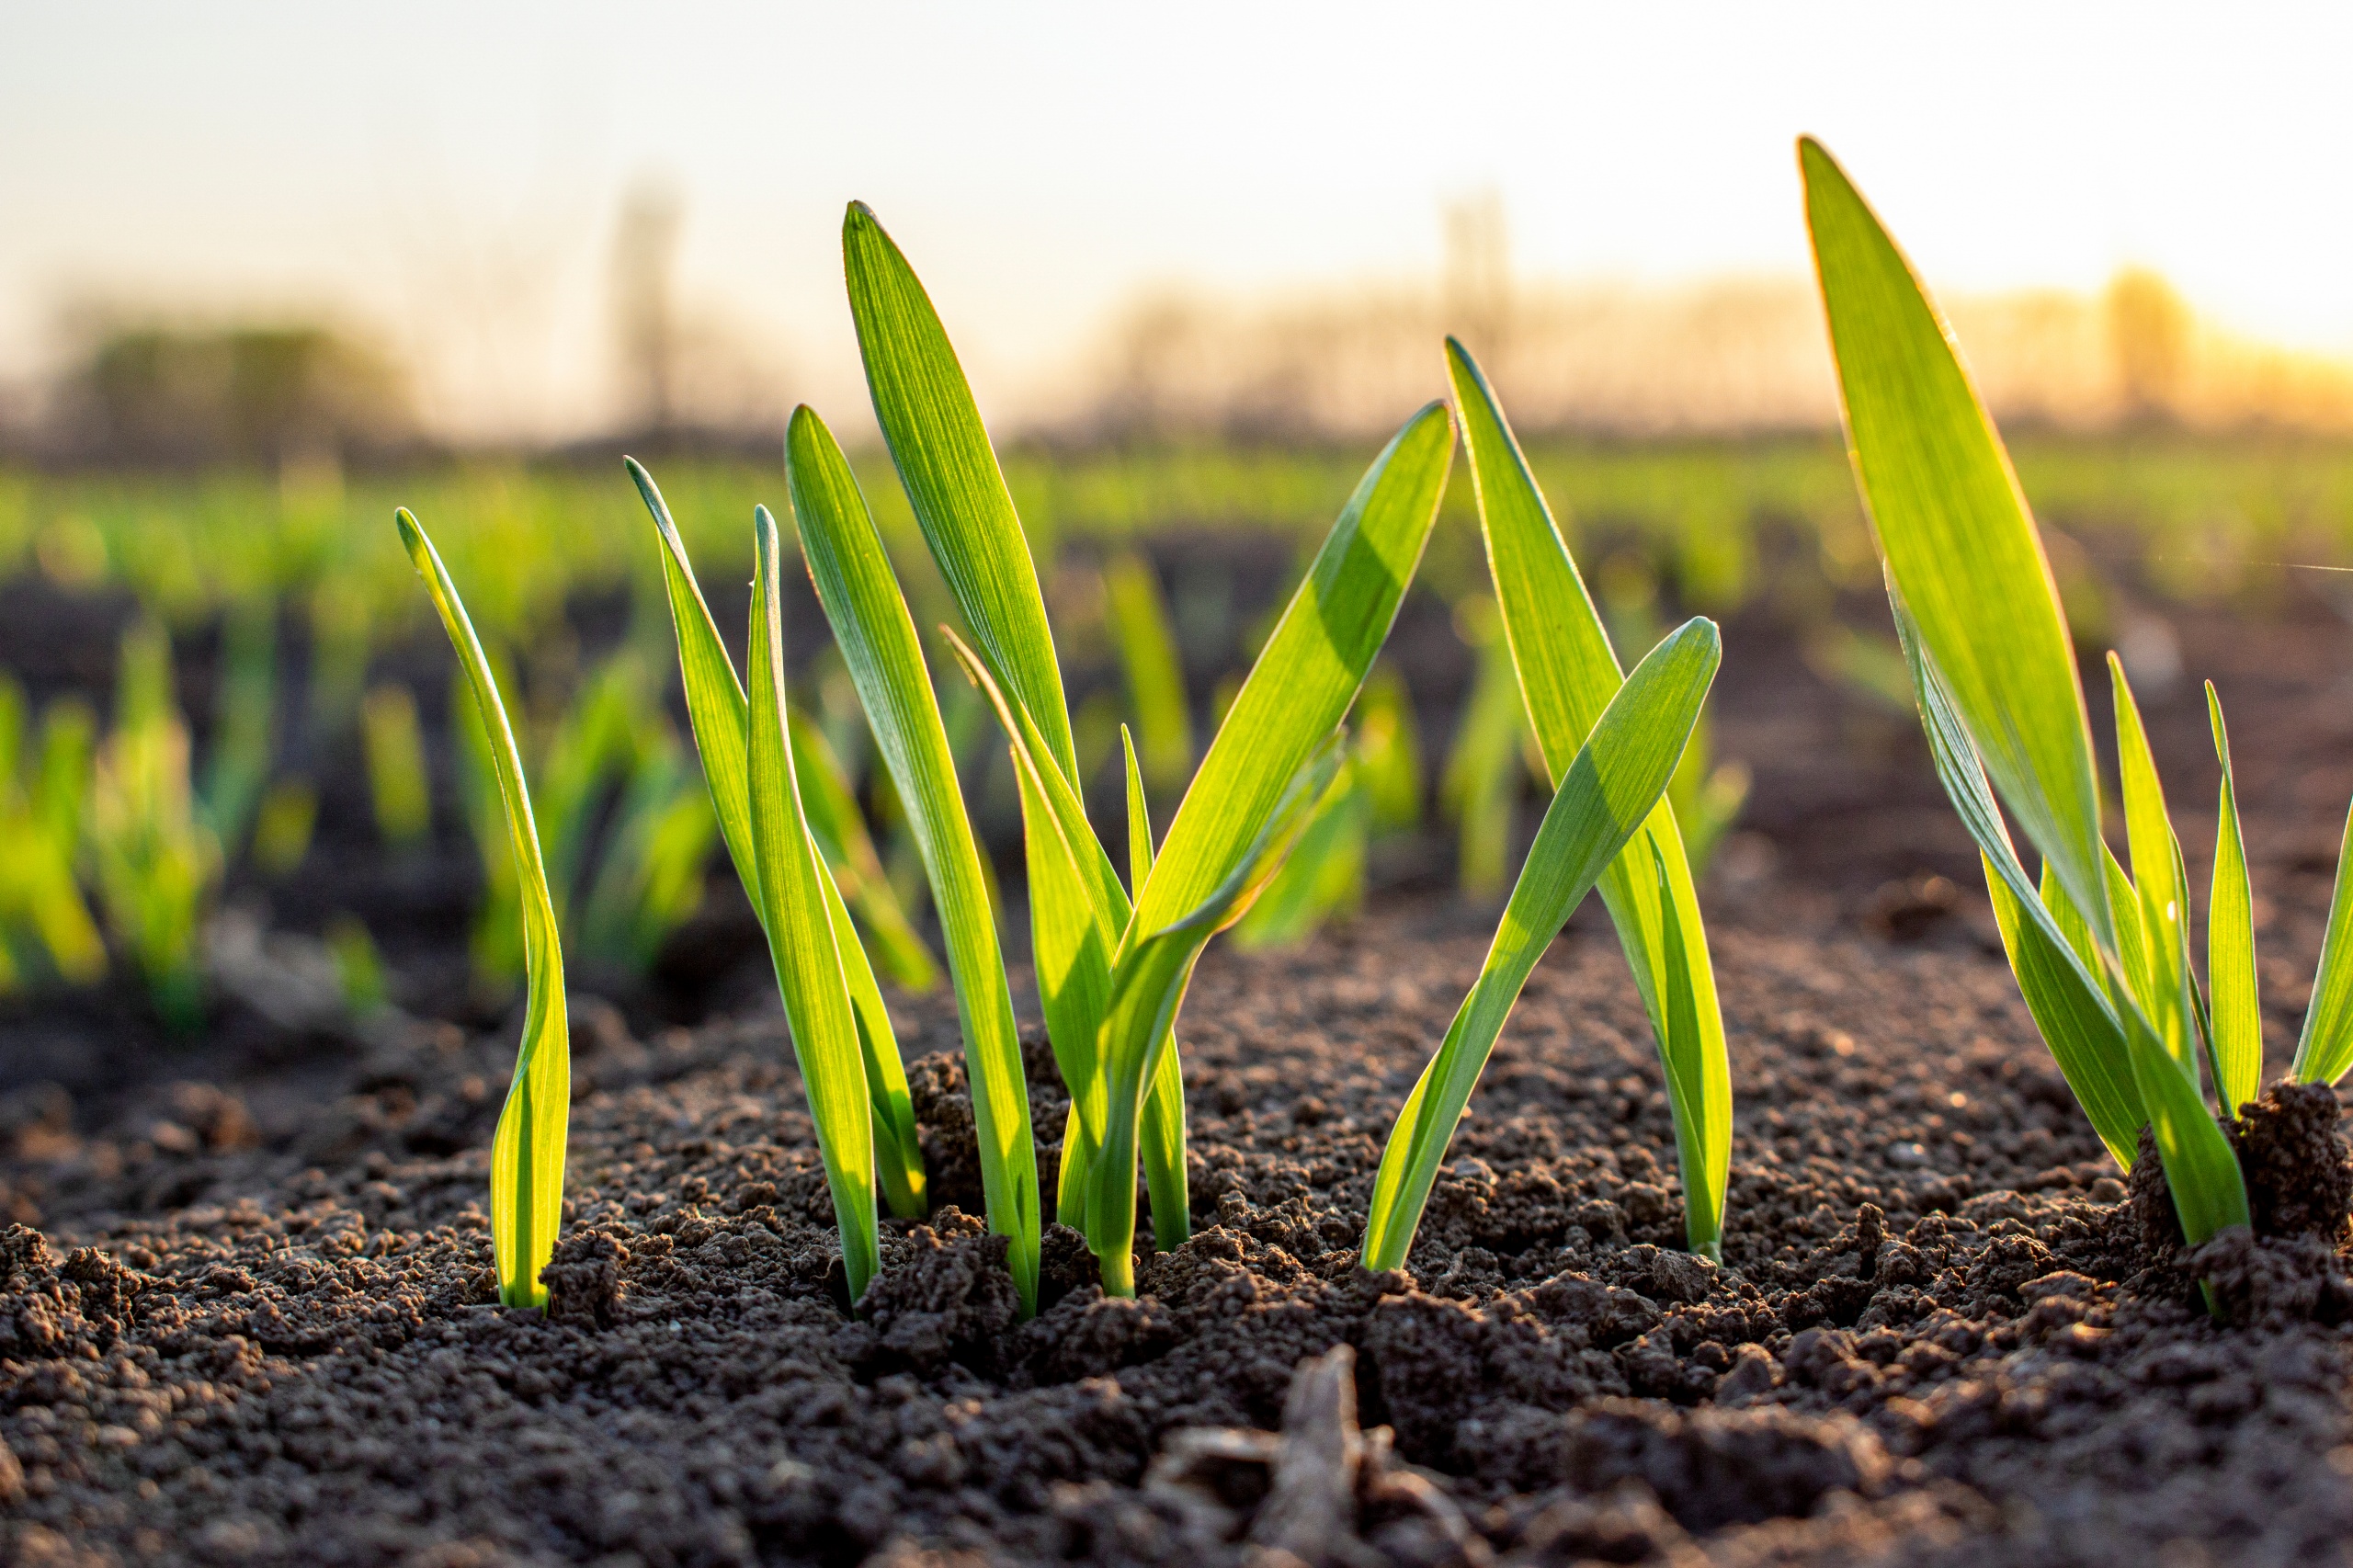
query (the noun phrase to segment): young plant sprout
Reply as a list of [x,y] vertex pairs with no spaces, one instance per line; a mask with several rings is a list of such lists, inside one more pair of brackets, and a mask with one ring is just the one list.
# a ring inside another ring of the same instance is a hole
[[43,716],[38,753],[27,753],[26,702],[16,681],[0,674],[0,841],[8,850],[0,859],[0,994],[17,989],[30,971],[45,968],[71,983],[90,984],[104,975],[107,951],[74,874],[83,812],[90,775],[93,727],[87,709],[74,699],[55,699]]
[[[1403,1267],[1440,1163],[1496,1039],[1536,962],[1588,891],[1650,819],[1679,759],[1721,659],[1721,645],[1714,623],[1697,618],[1655,647],[1614,695],[1566,769],[1517,881],[1480,975],[1400,1114],[1385,1149],[1369,1208],[1361,1261],[1372,1270]],[[1654,888],[1666,893],[1666,867],[1653,846]],[[1677,960],[1677,926],[1665,926],[1668,959]]]
[[[1172,1247],[1189,1234],[1182,1096],[1172,1027],[1195,963],[1211,936],[1244,915],[1279,867],[1340,766],[1337,730],[1387,632],[1433,526],[1452,449],[1452,422],[1436,403],[1407,423],[1360,483],[1221,724],[1161,846],[1143,869],[1149,828],[1130,828],[1131,886],[1124,889],[1086,817],[1051,632],[1030,551],[961,369],[922,284],[870,212],[854,204],[844,224],[846,271],[875,412],[926,541],[972,632],[957,654],[995,707],[1012,746],[1021,794],[1030,873],[1033,941],[1050,1038],[1072,1098],[1057,1210],[1086,1233],[1109,1294],[1131,1294],[1139,1152],[1159,1244]],[[804,542],[842,529],[871,538],[871,524],[831,437],[807,411],[795,416],[790,455]],[[819,549],[811,549],[821,597],[847,643]],[[1149,823],[1139,778],[1131,772],[1131,822]],[[860,687],[872,715],[878,695]]]
[[[1607,631],[1495,396],[1470,352],[1449,338],[1448,358],[1503,629],[1529,721],[1557,793],[1624,678]],[[1675,1124],[1689,1250],[1719,1258],[1732,1135],[1732,1103],[1723,1026],[1693,877],[1674,807],[1662,800],[1619,858],[1602,873],[1598,883],[1656,1038]]]
[[150,621],[134,626],[123,638],[114,725],[97,755],[91,776],[87,839],[101,905],[119,946],[140,973],[159,1015],[175,1028],[192,1029],[202,1021],[204,978],[200,944],[204,922],[222,869],[219,844],[198,812],[190,774],[190,739],[173,695],[168,637],[161,626]]
[[548,1294],[539,1277],[550,1260],[561,1220],[570,1096],[568,1021],[559,928],[517,743],[486,657],[454,585],[430,540],[411,513],[402,507],[395,518],[404,546],[431,597],[477,704],[505,809],[511,851],[519,885],[528,988],[523,1031],[511,1085],[495,1130],[492,1152],[492,1223],[500,1301],[511,1307],[542,1307]]
[[[767,758],[759,779],[753,778],[751,746],[756,715],[695,579],[681,537],[652,477],[631,459],[626,465],[656,526],[689,719],[719,830],[753,908],[768,935],[780,983],[795,985],[813,1038],[804,1042],[801,1019],[788,1012],[797,1052],[832,1051],[835,1013],[824,954],[830,951],[852,1007],[852,1040],[859,1057],[858,1101],[870,1128],[864,1133],[819,1122],[820,1138],[844,1231],[845,1266],[862,1292],[878,1243],[870,1187],[879,1183],[892,1214],[914,1219],[928,1212],[926,1175],[897,1039],[873,971],[834,876],[819,854],[814,876],[804,881],[787,823],[796,817],[813,846],[816,841],[807,784],[798,777],[798,754],[789,742],[793,714],[784,708],[780,678],[774,682],[786,740],[781,758]],[[818,1066],[828,1074],[825,1097],[813,1080],[807,1085],[813,1117],[855,1117],[830,1095],[848,1074],[828,1056]],[[789,897],[769,897],[756,832],[763,824],[773,835]],[[840,1187],[862,1136],[869,1152],[869,1194],[862,1204]],[[780,647],[764,628],[770,604],[781,605],[756,584],[754,638],[757,648]],[[789,785],[797,791],[794,810],[755,797],[755,788]],[[763,508],[756,522],[756,544],[762,551],[773,525]],[[764,679],[754,666],[756,689]]]
[[[2186,1238],[2194,1244],[2250,1217],[2244,1182],[2229,1140],[2200,1094],[2201,1055],[2225,1117],[2259,1091],[2260,1047],[2249,894],[2220,701],[2206,688],[2222,778],[2208,951],[2209,1007],[2190,958],[2188,887],[2179,848],[2121,662],[2110,656],[2130,870],[2117,861],[2101,836],[2099,777],[2071,636],[2042,544],[1999,438],[1924,287],[1867,204],[1827,153],[1810,138],[1800,142],[1809,221],[1856,472],[1885,573],[1894,619],[1939,779],[1978,847],[2003,939],[2027,1005],[2068,1083],[2113,1157],[2129,1168],[2143,1125],[2150,1128]],[[2353,960],[2345,862],[2341,858],[2328,933],[2291,1080],[2333,1083],[2353,1061]],[[2027,874],[2002,817],[2005,805],[2042,858],[2039,880]]]

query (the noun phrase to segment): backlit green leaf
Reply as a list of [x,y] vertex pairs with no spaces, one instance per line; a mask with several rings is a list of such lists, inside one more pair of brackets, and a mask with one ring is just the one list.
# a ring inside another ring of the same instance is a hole
[[2166,803],[2137,706],[2120,659],[2112,652],[2109,654],[2133,894],[2138,903],[2144,949],[2136,997],[2172,1056],[2196,1071],[2195,1011],[2189,998],[2187,892]]
[[415,517],[404,508],[395,514],[403,541],[431,597],[473,693],[487,734],[521,890],[528,983],[525,1021],[513,1079],[494,1135],[492,1156],[492,1221],[500,1298],[508,1306],[541,1307],[548,1294],[539,1276],[550,1260],[561,1219],[570,1100],[569,1040],[562,953],[556,917],[516,740],[478,638],[439,556]]
[[2098,794],[2086,710],[2067,628],[2046,557],[2005,452],[1937,313],[1904,256],[1830,154],[1809,137],[1799,143],[1810,223],[1856,472],[1885,566],[1952,697],[1953,707],[2004,801],[2056,873],[2104,948],[2113,946],[2108,889],[2101,869]]
[[2349,813],[2343,835],[2324,943],[2290,1079],[2294,1082],[2336,1084],[2353,1064],[2353,813]]
[[1008,1260],[1026,1312],[1034,1312],[1041,1221],[1026,1080],[985,870],[971,828],[934,688],[911,619],[871,516],[839,447],[813,410],[796,409],[788,436],[788,480],[810,570],[922,858],[938,913],[964,1040],[989,1224],[1013,1242]]
[[2217,835],[2208,917],[2208,966],[2213,1062],[2218,1098],[2232,1118],[2261,1092],[2262,1034],[2250,882],[2238,809],[2226,728],[2217,692],[2210,680],[2205,688],[2217,757],[2221,767]]
[[[652,476],[632,459],[623,460],[655,523],[691,728],[723,839],[752,908],[765,924],[766,909],[752,838],[748,790],[749,708],[745,691],[698,585],[681,538]],[[873,1114],[878,1177],[894,1214],[911,1218],[927,1213],[926,1180],[900,1049],[871,968],[829,869],[820,879],[823,895],[857,1010]]]
[[1011,696],[1029,711],[1045,737],[1051,762],[1074,784],[1078,776],[1062,679],[1034,562],[965,376],[931,301],[897,246],[864,203],[852,203],[844,220],[843,244],[849,299],[875,413],[924,536],[975,637],[1006,673]]
[[[1714,624],[1702,619],[1690,621],[1654,649],[1612,698],[1573,761],[1543,819],[1476,981],[1398,1119],[1385,1149],[1370,1205],[1362,1255],[1364,1267],[1377,1270],[1403,1267],[1443,1156],[1496,1039],[1536,963],[1588,890],[1647,821],[1673,773],[1720,662],[1721,642]],[[1653,863],[1654,881],[1665,880],[1664,857]]]

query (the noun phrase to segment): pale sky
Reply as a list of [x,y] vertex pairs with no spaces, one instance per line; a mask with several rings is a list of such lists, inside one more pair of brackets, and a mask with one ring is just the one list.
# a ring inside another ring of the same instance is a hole
[[723,314],[824,407],[856,398],[858,382],[837,270],[839,211],[852,197],[872,203],[925,276],[987,404],[1013,409],[1142,287],[1176,283],[1245,293],[1434,272],[1448,201],[1498,192],[1521,275],[1663,281],[1805,269],[1792,137],[1811,130],[1839,155],[1937,287],[1979,291],[2044,283],[2091,290],[2122,263],[2154,265],[2223,324],[2289,345],[2353,355],[2352,12],[2344,7],[2006,5],[145,5],[0,0],[0,379],[28,375],[56,351],[60,310],[91,298],[230,312],[302,303],[370,324],[422,371],[429,415],[448,429],[557,435],[592,426],[609,405],[604,296],[615,209],[631,181],[658,174],[686,200],[682,292]]

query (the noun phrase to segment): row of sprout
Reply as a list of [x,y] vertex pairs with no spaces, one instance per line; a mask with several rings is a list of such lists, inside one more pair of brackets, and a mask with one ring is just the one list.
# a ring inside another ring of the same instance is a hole
[[[1586,893],[1598,886],[1650,1021],[1673,1115],[1688,1247],[1719,1256],[1733,1129],[1726,1038],[1693,871],[1738,812],[1746,779],[1694,739],[1721,646],[1704,617],[1665,631],[1642,595],[1592,595],[1495,392],[1461,344],[1445,345],[1449,399],[1416,413],[1364,472],[1197,748],[1168,610],[1147,567],[1117,558],[1100,582],[1128,708],[1070,704],[1031,536],[929,297],[871,213],[853,206],[843,236],[851,312],[902,508],[940,586],[901,574],[862,476],[812,409],[795,411],[787,441],[783,518],[756,510],[747,665],[738,671],[699,585],[688,539],[646,470],[629,467],[653,523],[690,734],[673,733],[645,660],[610,665],[553,732],[518,733],[449,571],[408,511],[398,531],[460,657],[470,815],[492,884],[476,960],[527,979],[524,1034],[493,1152],[493,1220],[502,1300],[537,1307],[561,1212],[569,1096],[564,957],[645,960],[694,903],[704,858],[721,843],[765,934],[813,1116],[854,1297],[880,1268],[879,1216],[928,1211],[924,1162],[882,981],[952,986],[966,1056],[986,1207],[1026,1310],[1035,1310],[1041,1228],[1048,1215],[1085,1235],[1108,1293],[1132,1293],[1141,1193],[1160,1250],[1190,1234],[1180,1020],[1189,979],[1210,940],[1292,941],[1364,898],[1367,846],[1418,814],[1421,746],[1402,683],[1377,661],[1439,517],[1461,443],[1489,588],[1457,596],[1477,670],[1441,778],[1466,886],[1502,891],[1517,768],[1531,768],[1551,792],[1478,977],[1396,1118],[1364,1217],[1362,1262],[1402,1267],[1453,1131],[1529,973]],[[1830,646],[1824,665],[1917,710],[1939,778],[1983,854],[1989,896],[2027,1006],[2101,1142],[2125,1167],[2147,1136],[2191,1244],[2249,1218],[2229,1127],[2260,1089],[2261,1032],[2249,885],[2218,694],[2207,689],[2222,781],[2205,943],[2195,944],[2185,865],[2122,665],[2111,656],[2126,858],[2102,835],[2100,782],[2062,584],[2005,450],[1925,290],[1836,164],[1809,141],[1800,158],[1854,471],[1897,635]],[[78,890],[94,886],[117,939],[168,1006],[183,992],[192,898],[238,835],[264,855],[277,792],[249,767],[213,767],[195,791],[157,638],[127,642],[115,727],[101,742],[79,710],[52,710],[34,741],[19,703],[6,710],[11,835],[30,845],[5,893],[11,954],[39,947],[61,974],[86,977],[106,953]],[[967,801],[973,727],[993,724],[1017,795],[1037,994],[1069,1101],[1056,1191],[1042,1192],[994,879]],[[2342,868],[2292,1079],[2333,1084],[2353,1062],[2353,906]],[[421,823],[415,707],[394,689],[365,703],[379,821]],[[794,569],[813,583],[847,694],[794,694],[786,680],[783,605]],[[871,838],[841,754],[871,751],[890,841]],[[1126,809],[1109,835],[1087,813],[1089,778],[1116,761]],[[584,812],[618,778],[622,807],[592,871]],[[917,934],[929,904],[945,966]]]

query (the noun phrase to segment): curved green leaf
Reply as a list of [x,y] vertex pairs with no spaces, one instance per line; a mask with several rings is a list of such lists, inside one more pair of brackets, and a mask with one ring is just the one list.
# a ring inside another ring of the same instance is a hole
[[1076,764],[1061,675],[1034,562],[970,388],[930,299],[897,246],[865,204],[853,202],[844,219],[843,245],[849,300],[875,414],[926,540],[975,637],[1008,676],[1010,694],[1029,710],[1046,738],[1050,760],[1067,780],[1077,782]]
[[2324,943],[2290,1078],[2296,1082],[2336,1084],[2353,1065],[2353,812],[2349,812],[2343,833]]
[[1453,449],[1452,419],[1442,403],[1432,403],[1405,424],[1364,474],[1237,694],[1177,811],[1135,905],[1142,931],[1160,931],[1189,916],[1232,873],[1308,757],[1344,718],[1393,620],[1400,601],[1418,565],[1443,494]]
[[912,621],[873,520],[845,457],[820,418],[805,405],[795,410],[787,437],[788,480],[808,565],[924,862],[941,925],[964,1040],[989,1224],[1012,1240],[1009,1263],[1026,1314],[1035,1311],[1041,1219],[1026,1079],[986,875],[965,809],[934,688]]
[[[631,458],[623,461],[657,528],[666,597],[671,609],[690,726],[721,830],[748,901],[765,926],[766,907],[751,835],[747,747],[749,722],[748,701],[696,580],[680,535],[650,473]],[[864,949],[829,867],[820,887],[857,1008],[873,1115],[879,1179],[894,1215],[915,1219],[928,1212],[926,1174],[899,1043]]]
[[2120,659],[2112,651],[2108,657],[2112,689],[2133,900],[2137,901],[2143,947],[2141,970],[2134,975],[2135,996],[2170,1055],[2196,1072],[2195,1009],[2190,1000],[2186,880],[2163,790],[2135,700]]
[[1910,267],[1843,171],[1810,137],[1799,143],[1810,225],[1857,477],[1885,565],[1951,694],[1954,708],[1994,783],[2106,949],[2114,946],[2108,890],[2101,868],[2097,785],[2085,702],[2066,625],[2049,563],[2004,449],[1955,352],[1948,332]]
[[[1370,1204],[1362,1256],[1366,1268],[1402,1268],[1449,1143],[1495,1041],[1535,964],[1587,892],[1648,819],[1674,772],[1721,659],[1721,642],[1713,622],[1696,618],[1659,644],[1618,689],[1576,755],[1546,812],[1475,983],[1402,1112],[1386,1145]],[[1663,856],[1654,863],[1654,878],[1666,874]]]
[[486,657],[457,591],[429,539],[411,513],[402,507],[395,518],[404,546],[427,589],[475,698],[488,740],[521,891],[527,981],[525,1021],[513,1079],[494,1132],[492,1154],[492,1221],[500,1300],[508,1306],[542,1307],[548,1294],[539,1277],[549,1262],[561,1221],[570,1101],[568,1019],[558,926],[518,750]]
[[[1532,728],[1556,789],[1624,678],[1601,619],[1495,395],[1467,349],[1449,338],[1447,356],[1504,630]],[[1732,1105],[1727,1051],[1709,945],[1688,856],[1672,806],[1663,799],[1632,844],[1604,873],[1598,885],[1650,1019],[1668,1085],[1687,1200],[1687,1244],[1695,1253],[1718,1256],[1731,1152]],[[1688,1015],[1677,994],[1688,991]],[[1664,864],[1664,891],[1655,872]]]
[[782,656],[780,544],[772,517],[762,507],[756,512],[756,569],[752,609],[747,785],[751,831],[770,951],[839,1226],[850,1297],[858,1300],[880,1265],[873,1178],[875,1155],[859,1029],[834,926],[824,915],[824,870],[808,829],[790,748]]
[[2208,982],[2211,994],[2212,1054],[2217,1094],[2226,1112],[2235,1118],[2241,1108],[2256,1098],[2260,1091],[2263,1047],[2250,881],[2237,804],[2227,732],[2218,696],[2211,680],[2204,685],[2220,771],[2217,833],[2208,917]]

